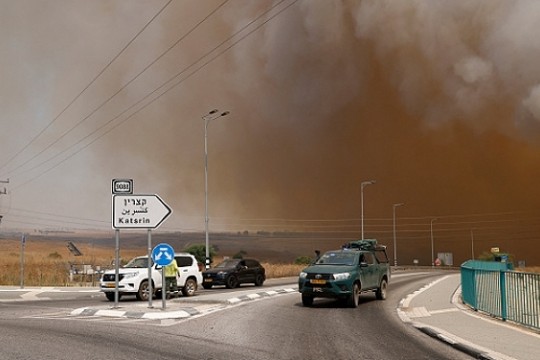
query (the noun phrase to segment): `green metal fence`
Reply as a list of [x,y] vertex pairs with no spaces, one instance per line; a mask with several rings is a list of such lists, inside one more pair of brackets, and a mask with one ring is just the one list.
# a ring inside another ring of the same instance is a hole
[[508,263],[469,260],[461,265],[461,281],[463,301],[474,309],[484,312],[496,317],[514,322],[531,328],[540,329],[540,274],[510,271]]

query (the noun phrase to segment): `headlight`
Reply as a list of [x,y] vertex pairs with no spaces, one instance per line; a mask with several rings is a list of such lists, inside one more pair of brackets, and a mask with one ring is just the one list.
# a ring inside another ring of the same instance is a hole
[[139,273],[137,272],[129,272],[131,273],[127,273],[123,274],[123,279],[127,279],[132,278],[138,276]]
[[350,277],[350,273],[346,272],[347,273],[341,273],[333,274],[333,276],[336,281],[345,280],[349,278]]
[[301,279],[305,279],[307,277],[307,273],[305,272],[300,272],[299,277]]

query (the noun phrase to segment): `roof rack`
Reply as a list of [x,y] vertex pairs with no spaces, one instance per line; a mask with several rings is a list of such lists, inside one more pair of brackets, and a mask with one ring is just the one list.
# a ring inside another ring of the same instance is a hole
[[386,249],[386,246],[378,244],[376,239],[363,239],[365,240],[361,240],[351,241],[347,243],[342,247],[350,249],[369,250],[382,250]]

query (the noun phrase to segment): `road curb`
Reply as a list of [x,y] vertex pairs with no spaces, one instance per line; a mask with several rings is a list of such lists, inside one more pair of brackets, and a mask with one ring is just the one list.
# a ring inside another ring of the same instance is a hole
[[209,313],[224,309],[228,307],[250,301],[258,300],[275,296],[297,292],[297,290],[292,288],[284,288],[282,289],[277,289],[244,295],[227,299],[223,301],[216,301],[214,305],[209,306],[207,305],[199,307],[189,306],[182,307],[180,303],[169,303],[169,309],[154,308],[143,310],[134,309],[126,310],[119,310],[110,307],[106,309],[92,308],[80,308],[76,309],[71,312],[71,316],[87,316],[106,317],[161,320],[162,319],[181,319]]
[[[448,277],[449,276],[445,276],[426,285],[420,289],[408,295],[400,301],[397,310],[398,315],[403,322],[409,324],[423,333],[448,345],[476,359],[485,360],[516,360],[511,357],[506,356],[502,354],[495,353],[478,345],[467,341],[456,335],[447,332],[441,329],[420,322],[414,321],[407,315],[410,312],[406,310],[414,297],[420,294]],[[460,285],[452,294],[451,301],[452,305],[459,311],[465,312],[468,310],[460,303],[461,291]]]
[[427,335],[451,346],[456,349],[469,355],[476,359],[485,360],[498,360],[499,358],[490,356],[487,352],[476,347],[465,343],[454,340],[454,336],[450,336],[441,330],[436,328],[416,323],[411,323],[414,327]]

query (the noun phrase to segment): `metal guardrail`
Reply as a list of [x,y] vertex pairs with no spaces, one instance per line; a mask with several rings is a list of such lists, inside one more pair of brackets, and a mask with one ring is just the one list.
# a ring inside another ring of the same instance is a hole
[[535,329],[540,329],[540,274],[534,273],[517,272],[509,269],[507,263],[478,261],[472,260],[462,263],[461,270],[462,301],[476,310],[484,312],[496,317],[514,322]]

